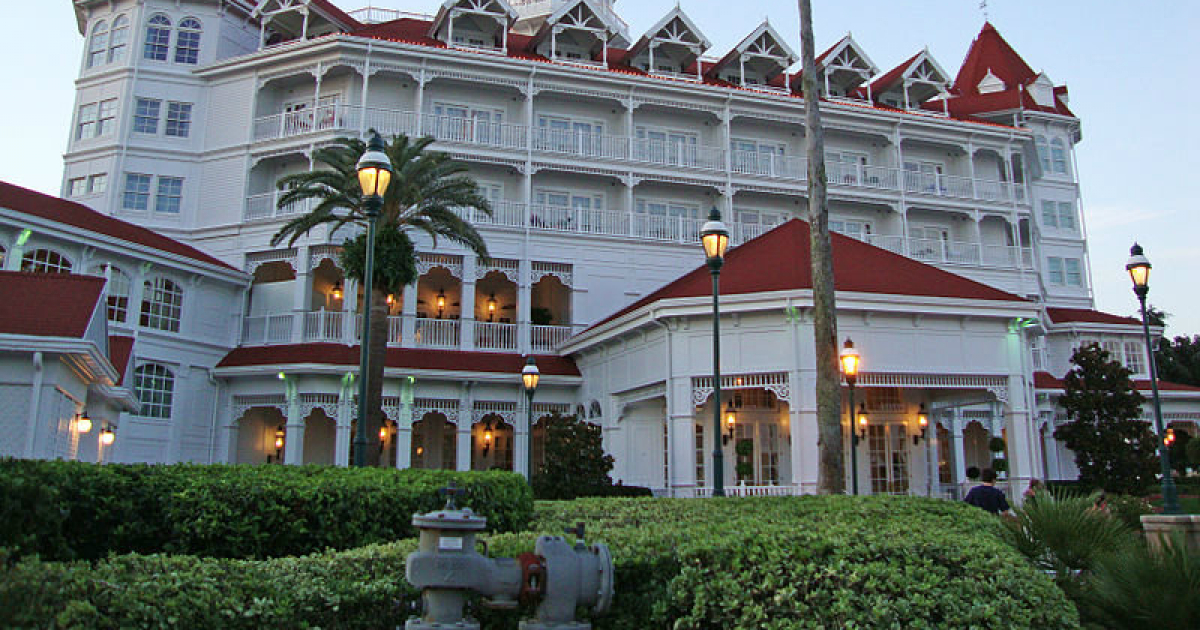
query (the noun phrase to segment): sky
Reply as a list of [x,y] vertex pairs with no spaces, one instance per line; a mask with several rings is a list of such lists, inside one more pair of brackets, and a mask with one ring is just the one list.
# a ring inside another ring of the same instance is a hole
[[[1189,182],[1200,182],[1193,168],[1200,167],[1200,124],[1192,113],[1200,91],[1190,72],[1200,58],[1192,42],[1200,27],[1200,1],[1156,0],[1134,3],[1112,0],[988,0],[988,18],[1031,67],[1070,89],[1070,107],[1082,120],[1083,140],[1076,148],[1096,307],[1107,312],[1133,316],[1138,308],[1124,266],[1133,240],[1141,243],[1153,265],[1149,303],[1169,313],[1167,335],[1200,335],[1200,244],[1200,218],[1190,202]],[[69,0],[9,3],[6,20],[0,21],[0,56],[11,97],[0,100],[0,179],[54,195],[61,193],[62,154],[66,147],[83,44]],[[817,53],[849,31],[885,72],[926,46],[948,73],[955,73],[985,18],[979,0],[812,0]],[[799,21],[795,0],[680,0],[684,8],[715,46],[709,54],[723,54],[766,18],[799,54]],[[676,0],[618,0],[615,6],[635,39],[676,4]],[[441,3],[436,0],[372,0],[373,5],[432,14]],[[333,0],[345,10],[366,6],[370,0]]]

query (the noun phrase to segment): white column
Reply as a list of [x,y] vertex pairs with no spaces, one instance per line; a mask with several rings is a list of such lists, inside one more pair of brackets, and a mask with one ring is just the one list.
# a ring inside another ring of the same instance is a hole
[[522,388],[517,387],[513,389],[518,401],[517,407],[519,416],[514,421],[514,471],[529,478],[528,462],[531,445],[531,432],[529,424],[529,401]]
[[687,377],[672,378],[668,375],[667,387],[666,416],[668,439],[667,467],[670,477],[668,481],[671,496],[680,497],[694,496],[694,490],[697,484],[696,475],[695,420],[691,392],[691,379]]
[[349,456],[352,420],[355,412],[355,407],[353,403],[356,381],[351,380],[347,383],[343,383],[339,396],[338,416],[336,420],[335,447],[335,465],[345,467],[349,465]]
[[476,271],[478,259],[472,255],[463,256],[460,303],[460,347],[464,350],[474,350],[475,344]]
[[519,261],[519,269],[517,307],[518,339],[518,351],[522,353],[531,353],[531,278],[532,268],[530,259],[524,258]]
[[471,390],[471,382],[463,383],[460,393],[458,408],[458,420],[456,424],[456,448],[456,470],[461,471],[469,471],[472,467],[472,451],[471,434],[473,418],[473,398]]
[[400,405],[398,414],[395,441],[396,454],[395,463],[397,469],[406,469],[411,467],[412,432],[412,402],[414,395],[414,383],[407,378],[402,378],[400,388]]
[[422,123],[424,114],[424,99],[425,85],[427,81],[424,68],[422,68],[417,79],[417,90],[415,107],[416,111],[416,135],[419,137],[423,135],[423,127]]
[[950,436],[954,475],[953,480],[960,491],[960,499],[963,495],[965,490],[966,476],[965,454],[963,430],[962,425],[955,416],[953,411],[949,411],[949,420],[951,425]]
[[1055,425],[1053,419],[1047,424],[1044,437],[1042,441],[1046,460],[1045,467],[1047,479],[1053,478],[1057,479],[1061,477],[1058,443],[1053,436]]
[[296,277],[293,293],[293,312],[292,341],[299,344],[304,340],[303,335],[306,316],[311,307],[311,295],[310,248],[307,244],[299,247],[297,256],[295,273]]
[[415,347],[415,333],[418,293],[417,288],[417,282],[403,286],[403,293],[401,319],[401,347]]
[[284,458],[284,463],[288,465],[303,465],[303,454],[305,419],[301,417],[301,412],[298,402],[289,401],[287,408],[287,416],[285,429]]

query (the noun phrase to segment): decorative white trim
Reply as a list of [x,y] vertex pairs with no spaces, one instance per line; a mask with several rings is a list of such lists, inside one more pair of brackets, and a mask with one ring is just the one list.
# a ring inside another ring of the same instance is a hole
[[555,413],[565,416],[571,415],[572,403],[560,403],[534,402],[532,406],[532,410],[535,417],[547,415]]
[[570,287],[573,285],[573,268],[572,264],[534,261],[531,263],[530,284],[536,283],[546,276],[556,276],[565,286]]
[[299,273],[297,266],[298,250],[294,248],[249,253],[245,255],[244,270],[246,273],[253,274],[257,267],[263,264],[273,262],[287,262],[295,273]]
[[411,418],[414,423],[424,418],[424,416],[430,413],[439,413],[445,416],[450,423],[457,425],[459,417],[459,403],[458,399],[446,399],[414,398],[412,406]]
[[1006,404],[1009,400],[1008,378],[1001,376],[976,375],[930,374],[893,373],[878,372],[861,372],[857,383],[859,387],[891,387],[945,389],[978,389],[987,391],[995,396],[998,401]]
[[327,417],[336,420],[338,416],[338,411],[340,403],[340,396],[337,394],[305,394],[301,393],[298,398],[301,419],[305,420],[317,409],[321,409]]
[[454,255],[427,253],[418,253],[418,262],[417,267],[418,275],[423,275],[427,273],[435,267],[444,267],[450,272],[452,276],[460,280],[463,280],[463,260],[462,256]]
[[335,245],[319,245],[310,247],[309,269],[316,269],[324,259],[328,259],[340,270],[340,265],[339,261],[342,247]]
[[485,265],[481,260],[477,265],[475,271],[475,279],[480,280],[492,272],[499,272],[515,284],[519,284],[519,271],[520,261],[513,259],[505,259],[493,258]]
[[500,416],[504,422],[511,426],[515,427],[518,411],[516,402],[508,401],[475,401],[472,413],[472,424],[476,424],[482,422],[484,417],[492,415]]
[[230,404],[231,418],[232,423],[238,423],[251,408],[276,408],[286,419],[287,411],[287,404],[286,397],[282,394],[257,394],[255,395],[243,395],[233,396]]
[[[790,403],[790,386],[787,372],[774,372],[772,373],[760,373],[733,375],[722,375],[721,380],[722,391],[729,391],[761,388],[771,392],[781,401]],[[714,392],[713,377],[692,377],[692,399],[695,407],[701,407]]]

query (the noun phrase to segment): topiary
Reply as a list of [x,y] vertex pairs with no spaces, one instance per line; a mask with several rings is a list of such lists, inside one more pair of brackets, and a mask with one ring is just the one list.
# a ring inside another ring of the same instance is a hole
[[1189,461],[1193,466],[1200,467],[1200,439],[1196,439],[1192,440],[1189,440],[1186,449],[1187,456]]
[[996,453],[1003,452],[1006,448],[1006,444],[1003,438],[999,437],[992,437],[988,443],[988,447],[991,452]]

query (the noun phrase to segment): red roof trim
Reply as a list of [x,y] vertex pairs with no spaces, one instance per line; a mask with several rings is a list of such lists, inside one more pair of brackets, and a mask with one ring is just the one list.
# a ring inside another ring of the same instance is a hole
[[130,336],[109,336],[108,342],[109,346],[109,359],[117,374],[116,386],[121,386],[134,345],[134,338]]
[[[1047,372],[1040,371],[1034,373],[1034,384],[1036,389],[1063,391],[1065,386],[1064,378],[1058,378]],[[1161,391],[1195,392],[1200,393],[1200,387],[1196,387],[1167,381],[1159,380],[1158,384]],[[1134,387],[1140,391],[1152,391],[1152,385],[1150,380],[1134,380]]]
[[36,274],[0,270],[0,333],[52,337],[82,338],[86,333],[101,297],[105,281],[103,278],[73,274]]
[[239,270],[191,246],[162,235],[143,227],[101,214],[84,205],[34,191],[11,183],[0,181],[0,206],[29,215],[68,225],[188,258],[234,271]]
[[360,28],[364,25],[327,0],[312,0],[312,4],[315,5],[336,20],[342,22],[344,26],[352,28]]
[[[515,379],[524,365],[525,357],[518,354],[422,349],[415,348],[387,348],[386,367],[402,369],[513,374]],[[305,364],[323,364],[341,366],[357,366],[360,358],[359,346],[317,343],[238,348],[229,353],[217,366],[221,368]],[[572,359],[553,355],[535,355],[541,374],[548,375],[577,377],[581,375]]]
[[1089,323],[1122,325],[1141,326],[1141,321],[1135,318],[1116,315],[1089,309],[1057,308],[1046,308],[1049,317],[1054,324],[1077,323]]

